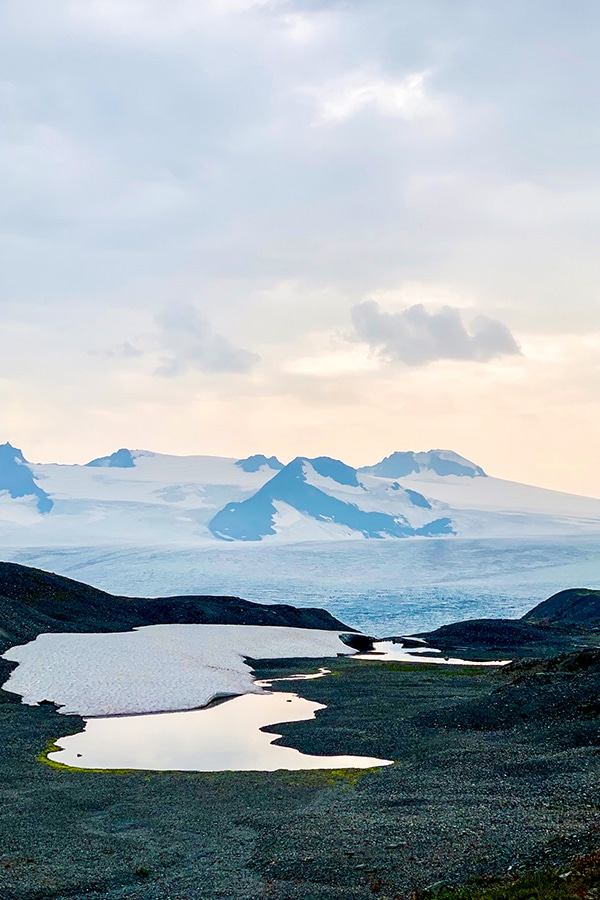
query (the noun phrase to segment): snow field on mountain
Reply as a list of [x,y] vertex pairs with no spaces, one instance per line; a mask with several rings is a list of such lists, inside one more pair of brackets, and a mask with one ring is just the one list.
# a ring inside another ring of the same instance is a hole
[[[389,538],[428,537],[453,534],[464,537],[500,537],[600,533],[600,500],[561,493],[487,477],[479,467],[449,450],[424,453],[395,453],[378,464],[361,471],[329,457],[297,458],[286,465],[261,457],[239,460],[210,456],[173,456],[143,451],[119,451],[92,466],[29,463],[17,449],[4,444],[0,461],[0,540],[6,550],[45,547],[201,547],[229,541],[274,543]],[[112,458],[128,456],[129,466],[119,467]],[[30,493],[20,496],[28,479]],[[448,465],[462,474],[447,474]]]
[[44,700],[55,702],[63,713],[98,716],[190,709],[204,706],[217,696],[264,692],[253,680],[251,668],[244,659],[299,658],[325,658],[354,652],[339,640],[339,632],[273,626],[228,625],[154,625],[125,632],[106,634],[43,634],[27,644],[10,648],[2,657],[19,664],[3,687],[20,695],[25,703],[33,706]]

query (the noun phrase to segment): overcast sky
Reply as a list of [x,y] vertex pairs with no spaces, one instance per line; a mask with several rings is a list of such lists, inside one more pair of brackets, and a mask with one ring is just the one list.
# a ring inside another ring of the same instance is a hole
[[0,5],[0,172],[1,434],[34,461],[82,462],[124,446],[174,453],[313,455],[337,456],[354,465],[373,463],[394,450],[452,448],[498,476],[600,496],[600,76],[600,8],[596,0],[215,0],[5,0]]

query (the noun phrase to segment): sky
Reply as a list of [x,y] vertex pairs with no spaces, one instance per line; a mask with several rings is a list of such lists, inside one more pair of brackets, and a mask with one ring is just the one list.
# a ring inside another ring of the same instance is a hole
[[177,454],[334,456],[354,465],[372,464],[395,450],[454,449],[500,477],[600,497],[600,250],[600,6],[592,0],[268,0],[3,0],[0,9],[0,441],[11,440],[32,462],[83,462],[124,446]]

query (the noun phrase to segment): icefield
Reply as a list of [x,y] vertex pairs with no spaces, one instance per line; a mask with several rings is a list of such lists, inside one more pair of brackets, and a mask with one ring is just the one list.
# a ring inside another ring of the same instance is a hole
[[480,467],[451,451],[439,450],[422,453],[396,453],[375,465],[357,469],[330,457],[297,457],[285,465],[274,458],[258,455],[241,460],[210,456],[176,456],[123,448],[110,456],[82,465],[31,464],[16,447],[0,444],[0,538],[5,548],[103,546],[107,545],[180,547],[217,545],[226,542],[284,543],[451,537],[514,537],[600,533],[600,500],[543,489],[490,477]]

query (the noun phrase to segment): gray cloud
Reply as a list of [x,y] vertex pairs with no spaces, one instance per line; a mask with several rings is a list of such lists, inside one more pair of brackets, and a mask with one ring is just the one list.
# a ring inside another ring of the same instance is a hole
[[476,317],[465,327],[459,310],[446,305],[436,312],[429,313],[421,303],[397,313],[388,313],[381,310],[377,302],[369,300],[352,307],[352,318],[357,337],[378,351],[383,358],[413,366],[423,365],[437,360],[449,359],[485,362],[499,356],[520,354],[519,345],[507,327],[501,322],[482,315]]
[[122,359],[133,359],[143,357],[143,351],[129,341],[125,341],[107,349],[104,354],[107,358]]
[[[78,304],[136,306],[130,285],[144,279],[143,306],[157,308],[175,277],[189,277],[191,298],[200,294],[234,317],[254,289],[290,280],[334,288],[354,302],[381,287],[412,280],[452,284],[466,296],[479,296],[489,309],[508,295],[532,329],[552,315],[584,329],[600,317],[595,289],[600,273],[594,226],[600,194],[593,71],[598,57],[598,4],[582,0],[577,17],[558,2],[507,0],[482,12],[476,0],[422,0],[417,9],[387,0],[287,0],[281,3],[222,0],[200,4],[187,0],[106,0],[77,5],[67,0],[6,0],[0,7],[0,116],[8,124],[0,143],[0,174],[4,186],[0,224],[0,259],[4,295],[17,305],[31,296],[60,309]],[[324,304],[304,320],[304,330],[337,326],[348,309]],[[288,340],[290,317],[253,317],[249,326]],[[297,309],[305,313],[305,299],[298,291]],[[567,294],[579,309],[565,308]]]
[[213,331],[205,317],[190,305],[173,305],[156,317],[156,322],[159,327],[161,346],[166,353],[156,374],[167,376],[181,375],[192,369],[208,373],[244,373],[251,369],[261,358],[255,353],[234,345],[225,337]]

